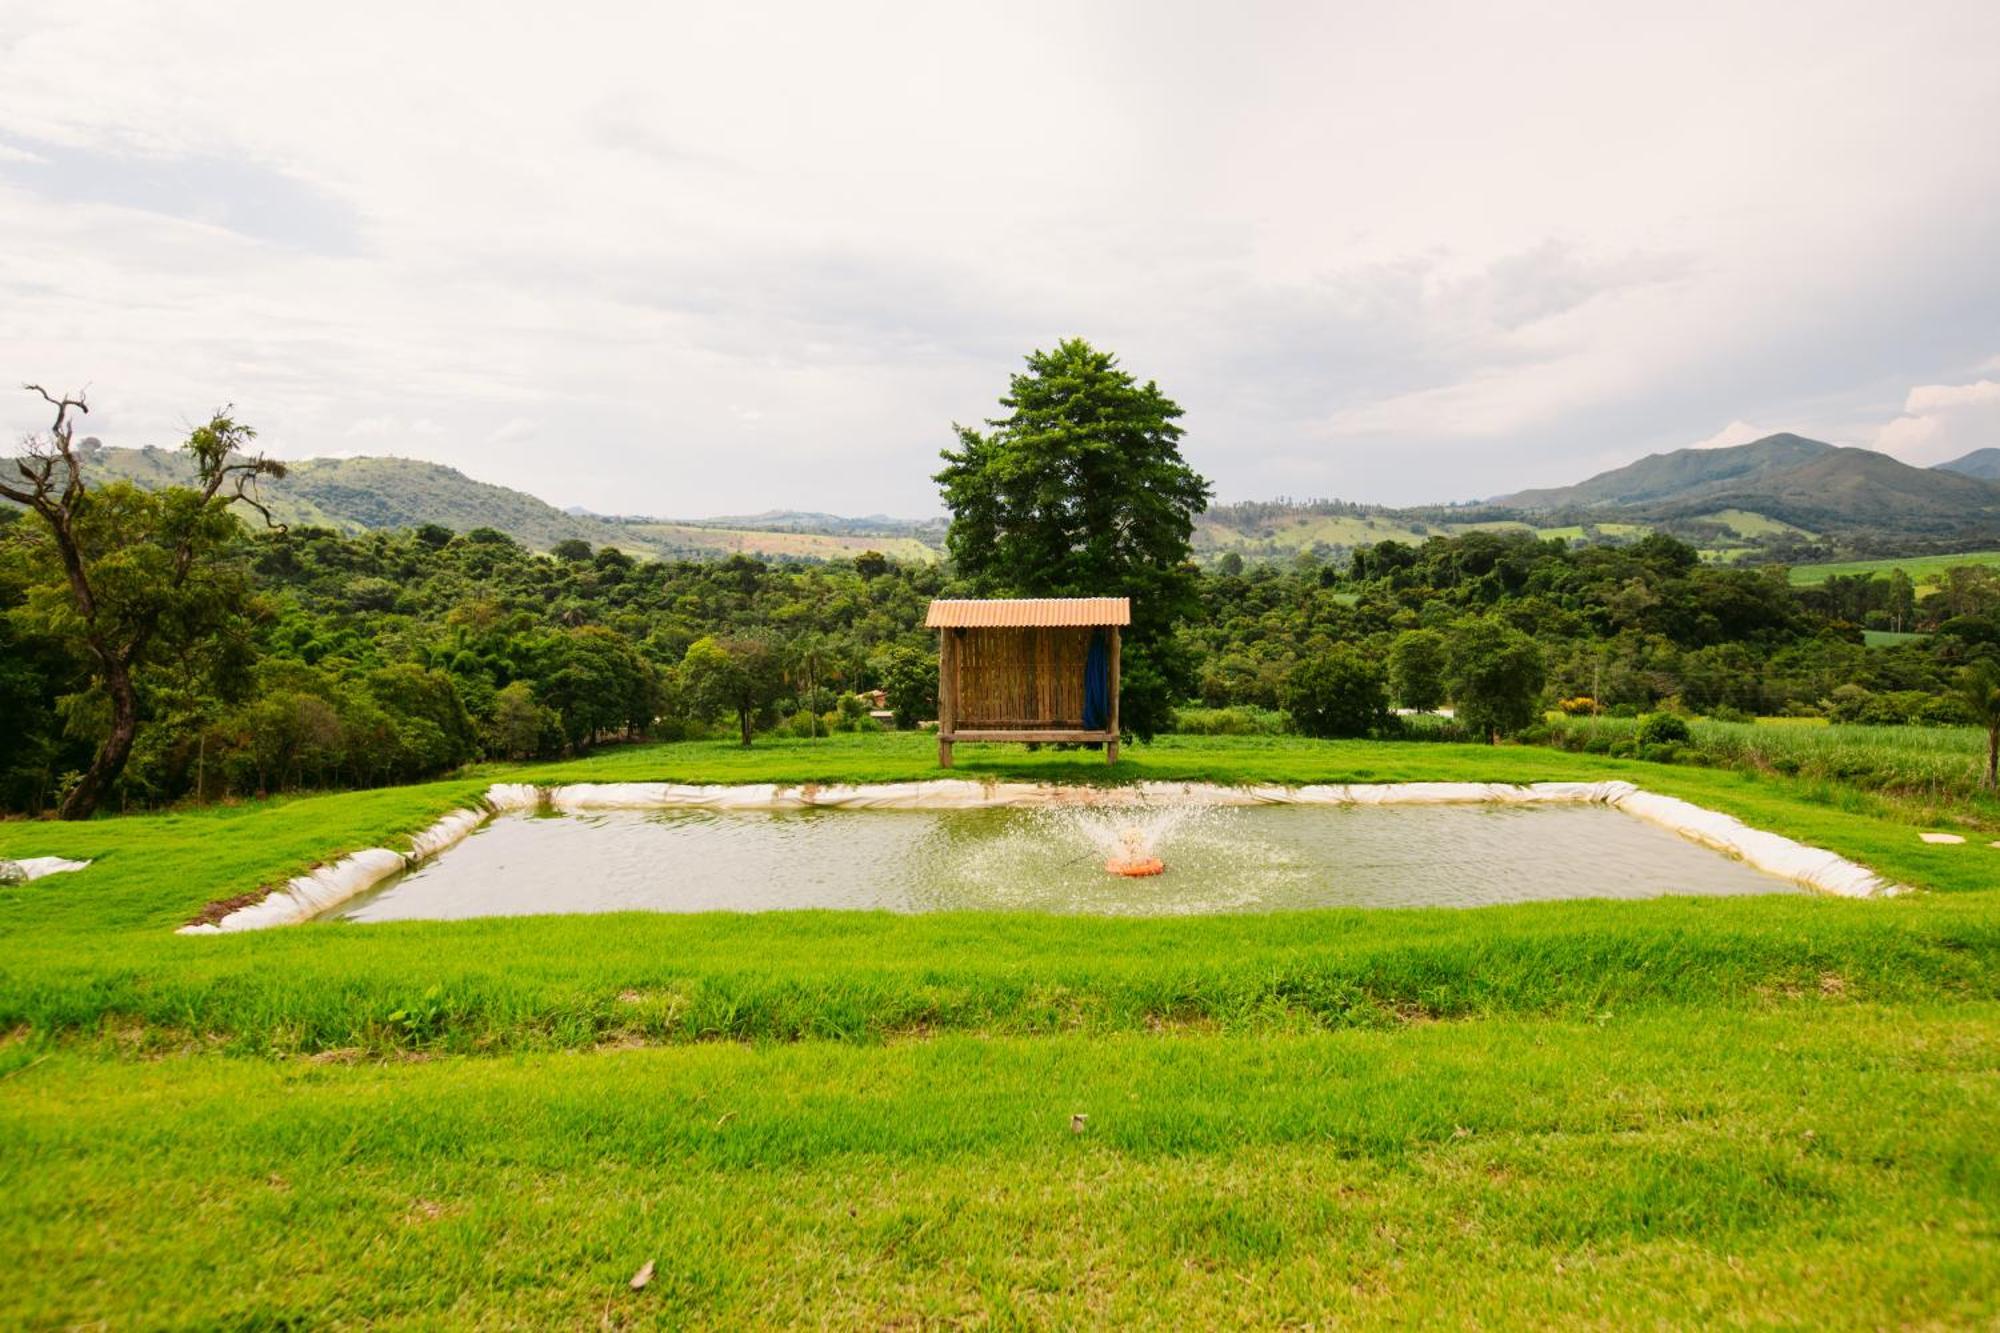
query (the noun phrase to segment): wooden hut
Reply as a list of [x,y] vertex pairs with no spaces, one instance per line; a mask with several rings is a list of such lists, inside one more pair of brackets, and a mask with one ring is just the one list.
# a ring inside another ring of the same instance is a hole
[[1065,742],[1103,743],[1108,763],[1117,761],[1119,729],[1120,630],[1130,623],[1129,600],[1123,597],[996,600],[935,600],[930,605],[926,626],[939,630],[939,763],[950,768],[956,741]]

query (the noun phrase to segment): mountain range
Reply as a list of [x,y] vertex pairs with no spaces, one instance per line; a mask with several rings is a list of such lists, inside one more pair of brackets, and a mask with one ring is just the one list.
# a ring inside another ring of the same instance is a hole
[[1915,468],[1877,450],[1839,447],[1791,434],[1777,434],[1743,445],[1655,454],[1568,487],[1521,491],[1489,502],[1496,507],[1538,514],[1578,511],[1619,512],[1665,524],[1722,511],[1753,512],[1802,529],[1834,533],[1859,530],[1954,538],[2000,533],[2000,450],[1988,449],[1933,468]]
[[[934,561],[942,544],[942,522],[848,519],[831,516],[774,514],[743,520],[675,520],[602,516],[578,509],[564,510],[525,492],[477,480],[449,466],[403,457],[372,456],[288,461],[286,477],[262,482],[259,492],[275,520],[296,528],[320,526],[348,533],[436,524],[461,532],[484,526],[504,532],[533,549],[547,550],[563,540],[581,540],[651,558],[717,558],[739,553],[797,559],[849,558],[869,548],[904,561]],[[106,480],[123,479],[148,488],[192,481],[192,461],[178,450],[93,446],[84,451],[86,477]]]
[[[1201,516],[1193,537],[1197,558],[1283,559],[1308,551],[1330,558],[1357,546],[1483,529],[1525,531],[1583,541],[1623,541],[1655,528],[1680,534],[1716,559],[1902,554],[1979,544],[2000,547],[2000,448],[1983,449],[1934,468],[1915,468],[1878,451],[1839,447],[1792,434],[1776,434],[1745,445],[1655,454],[1568,486],[1525,490],[1478,504],[1399,509],[1331,501],[1220,505]],[[311,458],[290,463],[288,477],[265,483],[264,496],[277,519],[295,527],[322,526],[349,533],[437,524],[459,531],[490,526],[542,551],[572,538],[653,558],[713,558],[742,553],[772,558],[837,559],[872,549],[902,561],[935,561],[943,550],[943,522],[781,510],[729,518],[674,520],[566,511],[524,492],[476,480],[451,467],[404,457]],[[87,474],[154,487],[191,478],[188,458],[172,450],[106,448],[89,441]]]

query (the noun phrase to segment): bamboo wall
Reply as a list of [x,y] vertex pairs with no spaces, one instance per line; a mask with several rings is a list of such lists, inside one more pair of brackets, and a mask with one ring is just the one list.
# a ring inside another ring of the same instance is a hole
[[957,635],[958,692],[955,725],[961,728],[1082,728],[1085,673],[1092,628],[972,628],[945,632]]

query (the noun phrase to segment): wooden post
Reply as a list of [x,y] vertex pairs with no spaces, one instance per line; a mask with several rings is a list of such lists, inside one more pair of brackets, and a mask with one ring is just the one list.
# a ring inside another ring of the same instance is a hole
[[1110,734],[1106,747],[1107,763],[1114,765],[1118,761],[1119,741],[1119,703],[1121,660],[1121,631],[1113,625],[1110,629],[1109,656],[1109,679],[1110,687],[1109,714],[1107,728]]
[[952,750],[956,716],[956,693],[958,670],[958,656],[954,630],[944,627],[940,632],[938,715],[939,767],[948,769],[952,767]]

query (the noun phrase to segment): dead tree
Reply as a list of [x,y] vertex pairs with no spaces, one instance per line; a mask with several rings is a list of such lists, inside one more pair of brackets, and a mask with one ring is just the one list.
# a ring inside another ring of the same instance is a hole
[[[94,681],[103,689],[110,709],[109,727],[88,768],[58,805],[60,819],[89,819],[121,775],[136,739],[139,707],[133,672],[156,634],[170,599],[184,587],[198,560],[199,524],[184,524],[165,536],[168,559],[164,585],[149,603],[107,611],[93,581],[93,556],[80,525],[89,504],[89,491],[73,440],[74,418],[89,412],[83,394],[58,396],[32,383],[26,387],[54,408],[54,421],[47,434],[28,438],[8,477],[0,474],[0,496],[33,511],[45,525],[59,558]],[[196,463],[196,490],[202,507],[244,501],[273,525],[270,513],[254,493],[261,477],[282,478],[286,472],[281,462],[238,452],[256,433],[234,422],[224,409],[192,432],[186,446]]]

